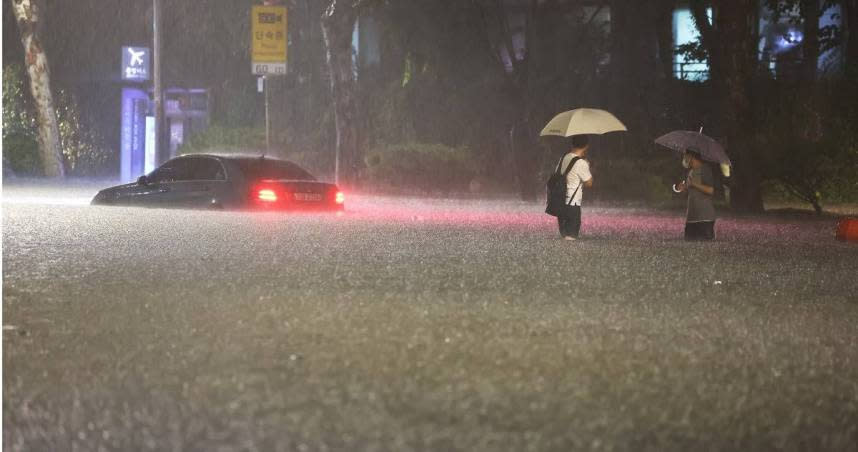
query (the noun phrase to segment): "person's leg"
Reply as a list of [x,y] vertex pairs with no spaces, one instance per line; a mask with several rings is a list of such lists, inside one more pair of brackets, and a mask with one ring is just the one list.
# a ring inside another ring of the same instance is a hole
[[570,214],[570,219],[568,231],[571,237],[578,238],[580,232],[581,220],[581,206],[569,206]]
[[715,234],[714,228],[715,222],[713,221],[701,222],[701,238],[707,240],[714,240]]
[[557,217],[559,233],[560,233],[561,237],[565,237],[567,234],[566,230],[567,230],[568,219],[566,209],[565,211],[565,207],[558,215]]
[[686,240],[693,241],[706,240],[710,240],[714,239],[714,221],[710,222],[706,221],[707,222],[700,222],[686,223],[684,236]]
[[698,240],[698,232],[697,227],[698,223],[691,223],[687,222],[685,225],[684,234],[684,239],[687,241],[691,241]]

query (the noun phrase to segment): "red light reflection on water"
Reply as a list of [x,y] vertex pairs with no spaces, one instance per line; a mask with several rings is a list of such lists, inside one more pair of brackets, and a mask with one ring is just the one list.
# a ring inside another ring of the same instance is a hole
[[[406,199],[353,196],[344,218],[356,220],[379,222],[388,224],[409,223],[434,224],[457,227],[556,234],[556,219],[545,214],[540,204],[509,201],[435,200]],[[682,238],[685,222],[684,211],[661,211],[639,207],[584,207],[582,214],[582,237],[604,238],[629,238],[651,240],[676,240]],[[811,242],[833,238],[833,226],[825,222],[792,221],[778,217],[733,218],[726,215],[716,222],[717,241],[742,241],[755,242],[794,240]]]

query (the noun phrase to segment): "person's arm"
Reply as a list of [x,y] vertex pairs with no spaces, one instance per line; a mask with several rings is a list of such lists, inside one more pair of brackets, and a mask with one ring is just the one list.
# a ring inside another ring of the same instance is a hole
[[711,173],[707,168],[703,168],[698,178],[689,178],[689,182],[688,186],[708,195],[714,195],[714,187],[711,182],[713,178]]
[[587,188],[591,188],[593,185],[593,179],[592,175],[590,171],[589,162],[585,160],[581,160],[581,165],[578,166],[576,173],[581,181],[583,187]]
[[693,188],[704,193],[708,195],[714,195],[714,187],[709,185],[706,185],[700,182],[696,182],[692,180],[690,184],[690,188]]

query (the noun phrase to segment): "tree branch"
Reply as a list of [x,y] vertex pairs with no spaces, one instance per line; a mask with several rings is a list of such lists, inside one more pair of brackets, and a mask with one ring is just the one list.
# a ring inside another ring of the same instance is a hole
[[507,52],[512,68],[513,75],[516,76],[520,73],[520,65],[515,52],[513,37],[513,34],[509,24],[509,19],[506,8],[503,3],[504,0],[495,0],[496,7],[501,33],[501,37],[507,50]]
[[700,34],[701,43],[711,57],[715,51],[715,46],[719,39],[718,32],[710,22],[707,12],[707,6],[705,0],[691,0],[689,3],[690,10],[696,26]]
[[486,11],[479,0],[472,0],[472,3],[479,12],[479,16],[484,30],[484,35],[490,47],[493,59],[496,61],[501,68],[505,67],[501,52],[499,48],[491,36],[490,27]]

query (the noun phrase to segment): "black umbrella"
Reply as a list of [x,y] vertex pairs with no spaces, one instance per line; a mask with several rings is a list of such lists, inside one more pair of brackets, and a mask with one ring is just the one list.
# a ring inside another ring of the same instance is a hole
[[702,128],[700,132],[680,130],[670,132],[656,139],[656,143],[681,154],[688,150],[696,151],[703,160],[725,165],[733,166],[723,147],[717,141],[710,137],[702,133]]

